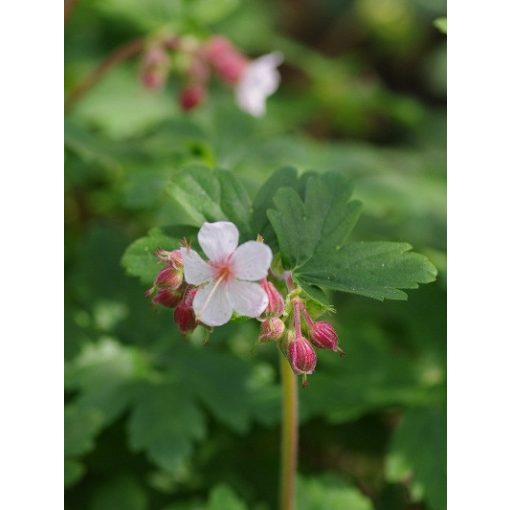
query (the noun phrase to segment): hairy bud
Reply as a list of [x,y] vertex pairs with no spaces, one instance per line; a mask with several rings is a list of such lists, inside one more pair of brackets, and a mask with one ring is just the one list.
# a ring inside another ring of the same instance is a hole
[[290,339],[287,348],[287,353],[289,361],[294,372],[299,375],[302,374],[312,374],[315,368],[317,360],[316,354],[312,346],[307,339],[301,336]]
[[259,340],[264,341],[279,340],[283,335],[285,331],[285,325],[282,320],[276,317],[271,317],[266,319],[261,323],[261,327],[260,331]]
[[335,330],[332,325],[328,322],[324,321],[317,321],[312,324],[309,328],[310,332],[310,339],[314,345],[320,348],[327,349],[335,351],[339,351],[340,349],[337,344],[338,340],[338,336]]
[[170,67],[170,61],[168,56],[164,49],[160,46],[155,46],[148,49],[144,54],[142,58],[140,76],[143,84],[147,89],[154,90],[160,89],[165,85]]
[[169,308],[174,308],[178,304],[182,297],[182,293],[180,290],[176,290],[168,288],[163,288],[158,290],[152,299],[152,304],[159,304],[165,306]]
[[197,288],[188,288],[185,293],[182,299],[176,307],[174,313],[174,319],[181,333],[184,334],[191,333],[198,325],[193,308],[193,300],[197,291]]
[[179,100],[181,108],[185,111],[189,111],[199,106],[203,101],[205,97],[205,88],[200,84],[190,84],[185,86],[180,95],[180,100]]
[[159,260],[167,265],[171,265],[177,269],[183,269],[183,260],[182,255],[180,249],[169,251],[162,249],[157,249],[155,255]]
[[248,59],[241,54],[225,37],[215,36],[209,40],[205,49],[206,56],[211,66],[222,80],[230,84],[234,84],[238,82],[244,71],[248,63]]
[[278,291],[274,285],[266,279],[264,279],[261,284],[266,293],[268,297],[268,305],[265,311],[270,315],[278,317],[282,315],[284,311],[284,301],[282,295]]

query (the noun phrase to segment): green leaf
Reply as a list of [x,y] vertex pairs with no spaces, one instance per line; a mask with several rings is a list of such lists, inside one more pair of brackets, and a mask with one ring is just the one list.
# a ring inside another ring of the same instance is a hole
[[251,205],[249,197],[246,191],[241,184],[237,181],[232,173],[228,171],[219,170],[215,173],[220,183],[221,191],[220,206],[228,218],[239,228],[241,235],[248,237],[251,233],[250,219],[251,215]]
[[194,403],[182,384],[147,384],[142,387],[128,423],[129,443],[131,448],[135,451],[146,450],[149,458],[164,469],[173,472],[181,468],[184,462],[188,460],[193,450],[193,443],[204,438],[206,430],[203,415]]
[[282,187],[298,188],[298,181],[297,170],[292,167],[283,167],[272,174],[272,175],[262,186],[259,190],[253,202],[252,227],[254,233],[263,235],[266,240],[272,236],[271,230],[271,226],[267,217],[267,210],[274,206],[273,199],[277,191]]
[[231,488],[225,485],[217,485],[211,492],[208,501],[207,510],[249,510],[245,503],[240,500],[232,490]]
[[437,18],[434,22],[434,26],[441,32],[445,34],[447,33],[447,18],[445,17],[440,17],[442,18]]
[[124,346],[115,340],[108,338],[104,338],[95,344],[86,344],[76,359],[66,365],[65,382],[66,389],[80,391],[73,403],[83,412],[91,411],[99,414],[102,420],[101,426],[108,425],[124,411],[133,398],[133,387],[134,383],[143,379],[149,372],[148,363],[140,351],[136,348]]
[[85,454],[94,448],[94,438],[101,426],[102,422],[102,418],[99,412],[89,409],[81,408],[77,406],[71,405],[66,407],[65,412],[65,435],[64,448],[65,456],[75,456]]
[[186,388],[221,422],[240,433],[246,433],[252,420],[256,418],[265,423],[274,423],[279,417],[277,408],[278,388],[271,384],[254,388],[251,383],[255,364],[240,359],[229,352],[220,352],[210,349],[196,348],[186,345],[180,348],[174,348],[167,360],[162,360],[165,364],[178,379],[186,382]]
[[359,242],[345,245],[337,250],[320,252],[297,270],[295,274],[296,280],[304,283],[374,298],[379,300],[390,299],[405,300],[407,295],[402,289],[416,289],[419,283],[428,283],[434,281],[437,274],[435,267],[422,255],[415,253],[409,253],[412,247],[406,243],[378,242]]
[[65,459],[64,464],[64,484],[65,488],[71,487],[73,485],[82,477],[85,472],[85,466],[81,463],[77,461],[69,459]]
[[296,190],[289,188],[279,189],[274,197],[275,209],[268,210],[267,214],[276,233],[284,261],[291,268],[304,263],[316,254],[340,249],[358,220],[361,210],[361,204],[356,201],[349,202],[352,192],[352,187],[344,177],[331,173],[318,176],[306,173],[303,182],[305,189],[305,197],[303,202]]
[[386,466],[386,476],[389,481],[402,481],[412,479],[413,493],[418,496],[423,492],[423,496],[432,510],[444,510],[446,506],[446,415],[444,406],[438,407],[417,408],[406,411],[396,431],[391,444]]
[[117,476],[100,485],[93,494],[91,500],[90,510],[104,510],[108,509],[131,510],[146,510],[149,506],[148,496],[142,485],[133,476]]
[[179,203],[189,216],[191,224],[200,226],[207,221],[229,220],[236,224],[244,237],[250,236],[251,232],[250,224],[251,204],[247,193],[231,172],[222,170],[213,170],[204,166],[195,165],[184,168],[171,179],[169,190],[170,195]]
[[155,255],[155,251],[159,248],[170,250],[177,249],[180,245],[179,240],[169,237],[163,233],[160,228],[154,228],[149,231],[148,236],[139,239],[133,242],[127,249],[122,258],[121,262],[128,274],[138,277],[145,284],[150,285],[158,272],[162,267]]
[[305,479],[300,477],[298,480],[297,491],[297,510],[331,510],[335,509],[356,510],[373,510],[372,502],[357,489],[334,479],[326,479],[322,480],[312,479]]

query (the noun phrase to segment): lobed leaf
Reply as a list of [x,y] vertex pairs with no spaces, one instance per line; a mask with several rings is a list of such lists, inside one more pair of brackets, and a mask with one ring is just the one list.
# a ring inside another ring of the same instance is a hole
[[359,242],[348,244],[333,251],[320,252],[305,264],[297,269],[295,273],[296,279],[304,283],[365,296],[380,300],[388,299],[405,300],[408,295],[400,289],[417,289],[419,283],[429,283],[435,280],[437,273],[436,269],[425,256],[415,253],[409,253],[412,247],[406,243],[380,242]]

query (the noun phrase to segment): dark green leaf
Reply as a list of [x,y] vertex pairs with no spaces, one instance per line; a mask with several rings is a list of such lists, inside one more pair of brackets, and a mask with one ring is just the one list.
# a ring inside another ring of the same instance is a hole
[[267,238],[271,237],[270,224],[267,215],[267,210],[274,206],[273,199],[276,192],[282,187],[298,188],[298,181],[297,170],[292,167],[285,167],[276,171],[272,175],[262,186],[259,190],[253,202],[252,229],[256,234],[260,234]]
[[198,440],[203,439],[205,435],[205,424],[203,415],[190,398],[189,392],[185,391],[182,384],[146,384],[141,390],[128,424],[129,444],[134,451],[146,450],[149,458],[164,469],[171,471],[175,471],[182,467],[183,463],[188,460],[193,450],[193,443]]
[[74,460],[65,459],[64,464],[64,485],[66,489],[76,483],[83,475],[85,472],[85,466],[81,463]]
[[419,283],[428,283],[435,280],[437,271],[427,258],[417,253],[409,253],[412,247],[405,243],[377,242],[361,242],[345,245],[337,250],[320,252],[296,271],[295,275],[297,280],[304,283],[374,298],[379,300],[390,299],[402,300],[407,298],[407,294],[400,289],[412,289],[417,288]]
[[422,492],[425,499],[432,510],[446,510],[446,415],[444,406],[412,409],[406,411],[391,443],[386,469],[386,476],[391,481],[402,481],[407,480],[411,477],[415,495],[420,496]]
[[274,204],[277,209],[269,209],[267,215],[276,233],[284,261],[290,270],[297,265],[302,265],[314,255],[339,249],[344,243],[358,219],[361,209],[361,204],[356,201],[349,202],[352,191],[352,187],[345,178],[336,174],[330,173],[319,176],[308,174],[303,182],[306,186],[304,202],[296,190],[289,188],[282,188],[274,195]]

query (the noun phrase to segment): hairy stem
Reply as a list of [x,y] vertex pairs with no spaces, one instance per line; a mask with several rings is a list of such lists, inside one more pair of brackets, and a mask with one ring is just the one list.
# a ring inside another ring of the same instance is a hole
[[143,38],[139,38],[119,46],[113,51],[80,83],[70,92],[65,102],[65,111],[68,112],[84,94],[86,94],[96,83],[100,81],[105,74],[115,66],[121,62],[141,52],[144,46],[145,42]]
[[282,414],[281,437],[281,447],[280,510],[294,510],[295,506],[295,492],[298,448],[298,390],[296,377],[292,370],[288,361],[284,355],[280,353],[280,364],[282,387]]

